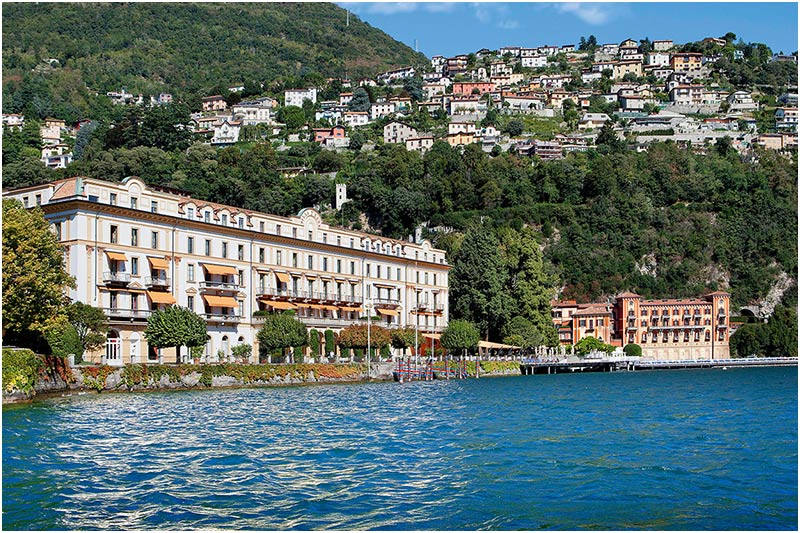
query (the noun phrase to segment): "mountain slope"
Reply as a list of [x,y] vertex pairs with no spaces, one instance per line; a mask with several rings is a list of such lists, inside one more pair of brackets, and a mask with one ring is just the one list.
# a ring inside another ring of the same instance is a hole
[[73,71],[92,89],[102,93],[125,86],[131,92],[154,93],[164,91],[178,94],[197,93],[222,85],[239,84],[248,81],[270,82],[279,77],[298,76],[315,71],[324,76],[356,78],[401,66],[425,62],[426,58],[352,15],[347,27],[345,10],[331,3],[270,3],[230,4],[208,3],[60,4],[6,3],[3,7],[3,52],[4,84],[13,83],[50,58],[59,59],[61,71]]

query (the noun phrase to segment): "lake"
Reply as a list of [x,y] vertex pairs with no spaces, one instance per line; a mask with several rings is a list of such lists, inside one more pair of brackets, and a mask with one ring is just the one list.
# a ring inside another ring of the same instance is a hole
[[547,529],[796,530],[798,482],[797,367],[781,367],[545,375],[428,382],[366,384],[72,396],[3,408],[3,529],[310,529],[491,530]]

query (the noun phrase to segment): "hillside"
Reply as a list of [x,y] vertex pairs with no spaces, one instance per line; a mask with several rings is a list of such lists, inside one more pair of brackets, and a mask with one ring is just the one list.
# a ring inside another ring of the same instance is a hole
[[[324,77],[348,77],[355,79],[397,67],[425,63],[425,57],[352,15],[347,27],[345,10],[331,3],[274,3],[220,4],[216,3],[62,4],[6,3],[3,7],[3,79],[5,99],[19,89],[23,78],[37,89],[31,74],[33,69],[43,73],[54,105],[90,106],[89,97],[82,93],[84,85],[102,94],[125,87],[133,93],[154,94],[167,91],[182,97],[209,92],[216,88],[253,82],[272,84],[278,78],[294,78],[315,72]],[[43,60],[58,59],[59,65],[52,70]]]

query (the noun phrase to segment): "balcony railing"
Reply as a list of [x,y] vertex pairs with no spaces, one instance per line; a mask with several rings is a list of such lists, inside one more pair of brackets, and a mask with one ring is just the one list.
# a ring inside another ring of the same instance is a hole
[[373,304],[382,305],[380,304],[389,305],[400,305],[400,301],[399,299],[391,298],[372,298]]
[[306,291],[282,290],[275,288],[257,287],[256,292],[256,296],[274,296],[295,299],[355,303],[362,303],[361,297],[357,295],[350,295],[342,293],[314,291]]
[[120,318],[141,319],[145,319],[149,317],[152,311],[148,310],[143,310],[139,309],[135,310],[118,308],[102,308],[102,311],[110,318]]
[[204,319],[208,321],[219,322],[236,322],[238,323],[241,319],[241,317],[235,315],[223,314],[207,313],[202,315],[201,315]]
[[240,287],[239,283],[233,282],[226,282],[208,281],[204,280],[200,282],[200,288],[203,289],[230,290],[238,290]]
[[130,283],[130,274],[126,272],[113,272],[109,271],[107,272],[103,272],[103,283]]
[[144,280],[145,286],[150,287],[169,287],[171,284],[171,279],[162,277],[146,277]]

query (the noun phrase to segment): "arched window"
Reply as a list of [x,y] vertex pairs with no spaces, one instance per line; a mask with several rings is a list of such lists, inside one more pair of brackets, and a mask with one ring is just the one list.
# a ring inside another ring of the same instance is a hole
[[105,364],[114,365],[122,365],[121,354],[121,340],[119,334],[116,330],[111,330],[107,333]]
[[135,364],[140,363],[140,338],[139,333],[133,332],[130,337],[130,360],[131,364]]
[[230,352],[229,339],[227,335],[226,335],[222,337],[221,342],[221,349],[223,357],[227,358],[228,357]]

